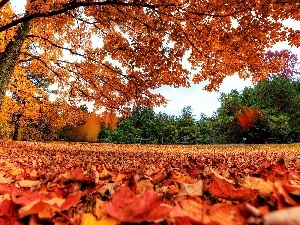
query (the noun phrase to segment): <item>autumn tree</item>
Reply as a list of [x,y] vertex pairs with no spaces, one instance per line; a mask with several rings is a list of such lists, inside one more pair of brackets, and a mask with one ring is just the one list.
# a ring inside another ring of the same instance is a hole
[[[284,50],[276,51],[272,51],[270,50],[266,52],[265,57],[265,61],[269,63],[269,66],[271,66],[278,69],[276,71],[275,69],[273,73],[270,73],[266,79],[271,79],[274,77],[280,77],[287,78],[291,80],[300,75],[300,63],[296,54],[292,53],[293,52],[289,49],[282,49]],[[281,64],[285,64],[284,67],[281,67],[280,63]]]
[[[0,104],[1,104],[11,78],[20,67],[30,62],[29,70],[39,70],[46,77],[52,79],[59,84],[59,94],[76,102],[84,100],[94,101],[97,108],[121,109],[128,106],[152,106],[164,103],[165,98],[151,91],[164,85],[188,87],[191,73],[181,65],[183,57],[187,57],[193,68],[201,67],[200,71],[192,77],[195,84],[205,80],[210,81],[205,89],[212,90],[217,88],[224,78],[237,72],[241,78],[251,77],[256,81],[265,77],[279,67],[270,66],[264,57],[265,48],[269,48],[279,41],[288,41],[291,45],[300,46],[299,32],[283,26],[282,21],[286,19],[300,20],[299,13],[300,5],[295,1],[266,0],[226,1],[221,0],[211,1],[160,1],[152,0],[140,1],[106,0],[102,1],[90,0],[26,0],[25,14],[17,15],[10,9],[10,0],[1,0],[0,5],[0,88]],[[273,65],[284,66],[284,62],[278,60]]]

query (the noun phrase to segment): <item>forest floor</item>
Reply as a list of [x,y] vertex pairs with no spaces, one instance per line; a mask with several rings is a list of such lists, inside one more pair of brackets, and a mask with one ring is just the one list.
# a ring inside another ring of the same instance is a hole
[[53,142],[19,142],[0,140],[0,224],[57,224],[105,225],[130,224],[197,224],[214,225],[247,224],[261,225],[300,224],[300,144],[276,145],[124,145],[85,143]]

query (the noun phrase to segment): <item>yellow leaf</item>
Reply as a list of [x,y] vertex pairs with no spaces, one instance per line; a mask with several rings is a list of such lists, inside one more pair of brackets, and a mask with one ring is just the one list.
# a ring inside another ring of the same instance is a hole
[[42,184],[41,183],[40,181],[26,180],[22,180],[20,181],[19,182],[19,186],[22,187],[38,187]]
[[111,217],[105,217],[98,221],[96,219],[92,214],[88,213],[84,213],[81,218],[81,225],[118,225],[119,223],[120,222],[116,219]]
[[247,176],[242,180],[239,181],[239,183],[241,186],[249,188],[258,190],[260,195],[265,197],[270,195],[273,190],[273,184],[272,182],[268,180],[269,181],[264,181],[264,180],[260,178]]
[[23,173],[23,169],[19,168],[15,168],[15,169],[11,171],[11,175],[14,176],[16,176],[22,173]]

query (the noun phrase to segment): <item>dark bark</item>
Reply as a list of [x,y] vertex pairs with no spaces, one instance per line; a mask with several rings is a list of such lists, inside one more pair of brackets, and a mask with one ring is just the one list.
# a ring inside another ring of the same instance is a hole
[[14,113],[13,115],[12,122],[13,126],[14,124],[14,130],[12,140],[18,140],[19,131],[20,127],[20,119],[22,116],[22,114],[20,113]]
[[[57,4],[58,8],[51,10],[47,12],[38,12],[38,11],[31,14],[26,15],[16,19],[2,26],[0,26],[0,32],[4,31],[21,23],[25,23],[26,21],[30,21],[35,18],[48,17],[59,15],[78,8],[82,7],[99,6],[112,5],[116,6],[135,7],[141,7],[155,9],[159,7],[159,5],[153,5],[146,3],[139,3],[134,1],[132,2],[119,2],[118,0],[96,1],[78,2],[75,0],[69,2],[64,4],[58,5]],[[172,2],[171,4],[165,4],[164,7],[173,6]]]
[[26,21],[19,27],[15,35],[14,39],[9,42],[4,52],[0,54],[0,106],[2,105],[9,81],[13,74],[15,65],[17,63],[21,48],[26,38],[26,36],[30,30],[30,21]]
[[2,0],[0,3],[0,8],[4,6],[5,4],[9,2],[9,0]]

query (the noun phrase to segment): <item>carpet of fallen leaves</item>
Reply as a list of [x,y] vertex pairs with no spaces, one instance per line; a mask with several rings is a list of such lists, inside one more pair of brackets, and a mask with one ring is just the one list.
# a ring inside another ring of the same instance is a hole
[[115,225],[120,224],[175,224],[232,225],[230,224],[276,225],[285,224],[289,225],[300,224],[300,145],[266,145],[186,146],[126,145],[55,142],[24,142],[0,141],[0,225],[47,224]]

